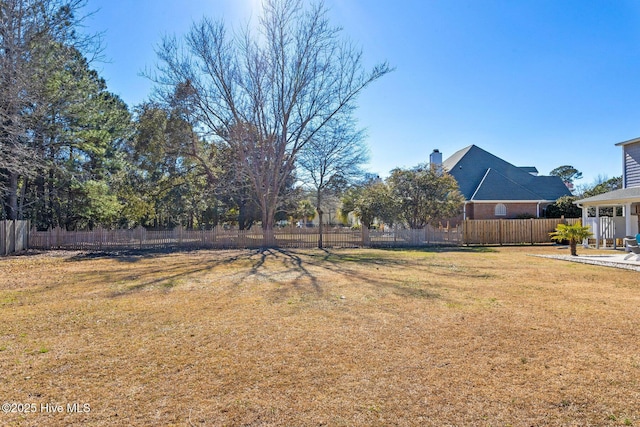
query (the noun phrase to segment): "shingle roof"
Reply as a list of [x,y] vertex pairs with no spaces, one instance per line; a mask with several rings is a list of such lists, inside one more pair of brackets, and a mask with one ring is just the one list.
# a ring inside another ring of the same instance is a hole
[[571,194],[560,178],[555,176],[534,176],[525,169],[517,167],[474,145],[462,149],[455,153],[443,162],[443,168],[449,172],[457,180],[461,192],[467,200],[505,200],[545,200],[552,201],[562,196]]
[[640,138],[636,138],[632,139],[620,142],[615,144],[617,146],[622,146],[631,144],[635,143],[640,142]]
[[530,166],[520,166],[522,167],[518,167],[522,170],[529,173],[538,174],[539,172],[536,167]]
[[508,194],[510,200],[539,200],[540,196],[530,191],[526,188],[495,170],[490,168],[487,171],[481,182],[477,187],[476,190],[469,200],[475,201],[482,200],[500,200],[504,199],[504,194]]
[[555,200],[565,195],[570,196],[572,192],[567,187],[560,177],[554,176],[536,176],[532,183],[536,186],[532,190],[541,195],[546,200]]
[[640,201],[640,187],[633,187],[629,188],[615,190],[602,194],[578,200],[574,203],[582,205],[613,205],[636,202]]

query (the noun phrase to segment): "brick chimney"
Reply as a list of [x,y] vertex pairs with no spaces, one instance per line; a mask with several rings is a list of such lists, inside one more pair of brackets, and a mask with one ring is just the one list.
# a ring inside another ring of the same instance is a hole
[[442,154],[438,149],[434,149],[432,153],[430,154],[429,159],[430,167],[437,172],[440,173],[442,172]]

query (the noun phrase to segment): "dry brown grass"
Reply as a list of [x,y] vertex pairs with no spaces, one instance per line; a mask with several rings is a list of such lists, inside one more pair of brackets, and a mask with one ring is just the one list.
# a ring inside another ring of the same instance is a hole
[[[0,367],[0,401],[36,404],[36,414],[0,414],[0,425],[187,426],[256,425],[319,426],[417,425],[449,426],[640,425],[640,294],[639,273],[528,256],[533,253],[559,253],[555,246],[421,251],[355,250],[268,252],[233,251],[105,256],[59,253],[14,257],[0,260]],[[89,403],[90,413],[67,413],[67,403]],[[63,414],[42,412],[45,404],[64,406]]]

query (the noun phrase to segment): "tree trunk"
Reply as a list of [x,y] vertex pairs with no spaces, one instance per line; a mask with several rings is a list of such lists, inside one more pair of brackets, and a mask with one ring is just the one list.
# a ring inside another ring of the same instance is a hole
[[25,219],[25,208],[26,190],[29,183],[28,178],[24,177],[22,185],[20,187],[20,195],[17,202],[18,206],[18,217],[21,219]]
[[246,226],[245,221],[246,211],[245,206],[247,205],[243,202],[239,204],[238,213],[238,226],[239,230],[245,230]]
[[7,214],[9,220],[14,220],[18,219],[18,176],[17,172],[11,172],[9,177],[10,183],[9,181],[8,201],[7,206],[8,210]]
[[50,220],[49,220],[51,228],[60,227],[63,225],[61,208],[57,195],[58,190],[54,184],[55,180],[55,173],[52,167],[49,171],[49,177],[47,185],[49,202],[50,210]]
[[262,206],[262,218],[263,240],[263,247],[266,248],[275,247],[274,224],[275,212],[275,208],[267,206]]
[[571,239],[570,242],[570,252],[572,256],[577,256],[577,241],[573,239]]
[[45,180],[44,176],[40,175],[36,178],[35,189],[35,193],[34,197],[39,201],[33,210],[32,216],[35,221],[35,227],[45,229],[49,229],[48,212],[48,200],[47,195],[45,189]]
[[319,229],[318,248],[323,249],[323,233],[324,229],[323,218],[323,212],[321,207],[322,201],[322,191],[321,187],[323,183],[321,181],[321,185],[318,189],[316,193],[316,210],[318,214],[319,224]]
[[323,232],[324,228],[323,219],[323,212],[318,206],[317,211],[318,213],[319,227],[318,248],[322,249],[323,247]]

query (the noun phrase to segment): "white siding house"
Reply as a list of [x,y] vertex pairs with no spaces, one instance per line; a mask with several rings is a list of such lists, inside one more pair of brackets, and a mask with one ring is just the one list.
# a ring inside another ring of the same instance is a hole
[[[606,242],[606,239],[613,239],[615,247],[615,239],[627,236],[634,236],[640,231],[638,216],[640,209],[640,137],[630,140],[621,142],[615,145],[622,147],[623,183],[623,188],[599,195],[576,201],[577,205],[582,208],[584,225],[590,225],[596,239],[596,247],[599,247],[601,242]],[[600,216],[601,208],[612,208],[613,217]],[[616,214],[622,206],[622,217]]]
[[[618,146],[622,144],[624,157],[623,176],[623,188],[640,187],[640,137],[639,139],[628,141],[624,143],[617,144]],[[632,142],[637,141],[639,142]]]

